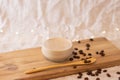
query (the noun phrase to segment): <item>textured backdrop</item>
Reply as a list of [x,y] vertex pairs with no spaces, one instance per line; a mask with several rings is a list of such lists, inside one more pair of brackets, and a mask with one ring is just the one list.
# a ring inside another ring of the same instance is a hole
[[[22,49],[41,46],[44,40],[51,37],[61,36],[72,40],[82,39],[86,39],[86,38],[103,36],[107,38],[113,42],[119,49],[120,47],[120,0],[0,0],[0,53],[5,52]],[[75,77],[67,76],[69,77],[59,78],[61,80],[65,79],[66,80],[72,80],[77,78]],[[111,70],[116,71],[119,67],[120,66],[109,69]],[[115,76],[110,80],[117,80],[116,75],[112,74]],[[105,78],[101,80],[107,80],[107,78]]]

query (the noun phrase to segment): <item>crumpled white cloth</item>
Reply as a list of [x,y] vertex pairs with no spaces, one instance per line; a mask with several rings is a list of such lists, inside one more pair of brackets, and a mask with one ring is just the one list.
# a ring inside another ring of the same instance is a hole
[[[5,52],[22,49],[41,46],[44,40],[48,38],[61,36],[67,38],[71,40],[84,39],[92,37],[98,37],[102,36],[105,37],[110,40],[120,49],[120,0],[0,0],[0,53]],[[75,77],[67,76],[69,77],[58,78],[61,80],[74,80],[77,78]],[[114,71],[117,71],[119,67],[113,67]],[[101,76],[103,80],[107,80],[109,79],[103,76]],[[112,80],[116,80],[118,79],[113,77],[108,80]]]

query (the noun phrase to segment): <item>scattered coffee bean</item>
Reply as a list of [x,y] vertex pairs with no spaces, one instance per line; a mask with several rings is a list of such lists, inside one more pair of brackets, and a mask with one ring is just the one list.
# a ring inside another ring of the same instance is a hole
[[92,73],[91,76],[95,76],[96,75]]
[[83,54],[83,50],[79,50],[79,53],[82,54]]
[[104,51],[105,50],[101,50],[102,54]]
[[120,72],[115,72],[118,74],[120,74]]
[[73,66],[74,69],[78,68],[76,67],[78,66]]
[[105,56],[105,54],[103,53],[99,54],[102,56]]
[[88,43],[87,42],[86,47],[90,47],[90,44]]
[[79,39],[78,43],[81,43]]
[[85,77],[84,80],[89,80],[89,78],[87,77]]
[[100,80],[100,78],[96,78],[96,80]]
[[120,80],[120,77],[117,79]]
[[74,50],[78,50],[78,48],[74,48]]
[[80,59],[80,56],[72,56],[75,57],[73,58]]
[[73,61],[73,58],[69,58],[69,61]]
[[90,63],[92,61],[90,60],[85,59],[84,62],[85,63]]
[[99,52],[96,52],[96,54],[99,54]]
[[86,53],[83,53],[83,56],[86,56]]
[[92,54],[90,53],[88,53],[88,56],[92,56]]
[[81,60],[85,60],[85,58],[81,58]]
[[87,72],[87,75],[91,75],[92,73],[91,69],[90,71],[89,69]]
[[97,72],[95,72],[95,75],[98,76],[100,74]]
[[111,77],[111,75],[109,73],[105,74],[109,77]]
[[81,72],[77,73],[79,74],[78,78],[82,78],[83,74]]
[[79,75],[77,78],[81,78],[83,77]]
[[82,75],[84,75],[80,72],[77,74]]
[[73,51],[72,54],[74,55],[78,55],[76,54],[78,53]]
[[88,39],[91,41],[94,41],[94,39],[92,38]]
[[86,59],[89,59],[93,57],[91,57],[86,57]]
[[107,72],[107,70],[103,70],[103,72]]

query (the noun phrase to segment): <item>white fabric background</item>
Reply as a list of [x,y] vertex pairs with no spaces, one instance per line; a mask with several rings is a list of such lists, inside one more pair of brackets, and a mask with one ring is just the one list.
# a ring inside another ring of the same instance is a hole
[[[73,40],[90,38],[91,37],[96,37],[103,36],[110,40],[120,49],[120,0],[0,0],[0,53],[5,52],[22,49],[41,46],[44,40],[51,37],[61,36]],[[56,80],[75,80],[76,78],[74,74],[73,76],[69,76],[61,78],[57,78]],[[120,66],[119,66],[108,69],[112,72],[117,72],[115,71],[120,70]],[[110,80],[118,80],[117,78],[118,76],[113,73],[113,78],[109,79]],[[108,80],[107,76],[101,75],[102,79],[103,80]]]

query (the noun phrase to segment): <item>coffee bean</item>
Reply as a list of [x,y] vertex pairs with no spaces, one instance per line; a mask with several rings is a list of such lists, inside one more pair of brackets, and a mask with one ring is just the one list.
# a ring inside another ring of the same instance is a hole
[[77,78],[79,78],[79,79],[83,77],[79,75]]
[[87,42],[86,47],[90,47],[90,44],[88,43]]
[[88,39],[91,41],[94,41],[94,39],[92,38]]
[[83,54],[83,50],[79,50],[79,53],[82,54]]
[[103,70],[103,72],[107,72],[107,70]]
[[79,43],[81,43],[80,39],[78,42]]
[[83,56],[86,56],[86,53],[83,53]]
[[118,74],[120,74],[120,72],[115,72]]
[[78,78],[82,78],[83,74],[81,72],[77,73],[79,74]]
[[84,62],[85,63],[90,63],[92,61],[90,60],[85,59]]
[[89,80],[89,78],[87,77],[85,77],[84,80]]
[[88,53],[88,56],[92,56],[92,54],[90,53]]
[[105,54],[103,53],[99,54],[102,56],[105,56]]
[[120,77],[117,79],[120,80]]
[[96,52],[96,54],[99,54],[99,52]]
[[80,56],[72,56],[75,57],[73,58],[80,59]]
[[78,66],[73,66],[74,69],[78,68],[76,67]]
[[84,75],[80,72],[77,74],[82,75]]
[[81,60],[85,60],[85,58],[81,58]]
[[78,48],[74,48],[74,50],[78,50]]
[[95,75],[98,76],[100,74],[97,72],[95,72]]
[[95,76],[96,75],[92,73],[91,76]]
[[89,59],[93,57],[91,57],[86,57],[86,59]]
[[91,69],[90,71],[89,69],[87,72],[87,75],[91,75],[92,73]]
[[78,53],[73,51],[72,54],[74,55],[78,55],[76,54]]
[[96,80],[100,80],[100,78],[96,78]]
[[105,50],[101,50],[102,54],[104,51]]
[[73,61],[73,58],[69,58],[69,61]]
[[109,77],[111,77],[111,75],[109,73],[105,74]]

